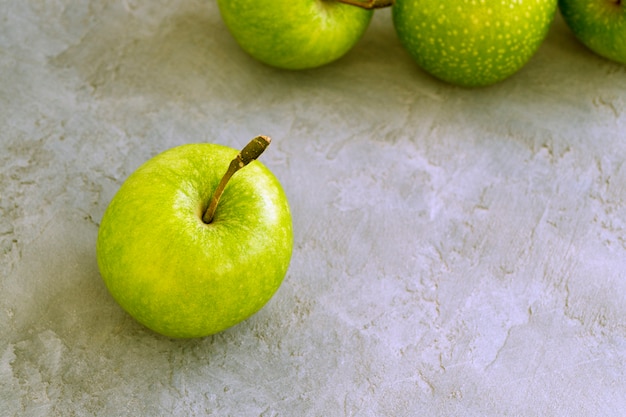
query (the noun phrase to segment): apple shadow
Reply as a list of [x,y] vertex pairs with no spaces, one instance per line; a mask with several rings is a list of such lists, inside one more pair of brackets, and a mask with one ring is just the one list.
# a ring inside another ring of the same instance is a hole
[[241,52],[220,19],[219,13],[207,6],[167,17],[157,24],[139,21],[120,6],[111,6],[79,43],[70,47],[50,60],[52,66],[62,71],[72,71],[76,73],[83,87],[90,89],[93,96],[100,98],[120,98],[137,97],[150,98],[156,101],[203,101],[213,97],[216,87],[233,81],[230,74],[234,68],[245,65],[248,57]]
[[[46,332],[51,332],[64,342],[66,348],[71,352],[88,349],[94,352],[84,354],[89,356],[99,352],[106,356],[114,352],[122,354],[120,350],[125,346],[128,351],[134,351],[136,346],[150,346],[157,351],[186,348],[198,348],[220,342],[225,336],[211,336],[193,339],[175,339],[159,335],[137,322],[118,305],[106,288],[98,268],[95,248],[98,226],[87,214],[81,218],[78,210],[68,214],[60,214],[42,230],[38,239],[24,248],[14,278],[7,282],[6,294],[15,300],[15,305],[8,308],[13,311],[13,330],[11,336],[7,335],[7,342],[16,343]],[[247,329],[235,326],[231,332],[230,338]]]
[[76,88],[85,88],[97,99],[142,98],[161,103],[181,101],[192,104],[202,104],[208,101],[226,103],[264,94],[267,89],[277,91],[317,88],[329,79],[346,84],[354,82],[382,82],[397,75],[397,66],[403,66],[416,78],[426,78],[400,44],[392,24],[391,9],[378,10],[363,37],[347,54],[335,61],[319,68],[295,71],[277,69],[258,62],[243,51],[228,31],[215,5],[189,6],[194,8],[164,18],[157,24],[139,20],[119,5],[111,5],[80,41],[49,60],[53,68],[76,75],[80,85]]
[[15,318],[16,335],[35,334],[46,330],[52,331],[64,340],[70,340],[80,344],[89,344],[106,333],[111,333],[124,322],[124,318],[114,306],[100,277],[95,254],[95,246],[97,227],[87,215],[80,219],[78,212],[68,214],[59,214],[41,230],[38,238],[22,250],[21,258],[15,273],[20,282],[8,292],[19,290],[30,295],[27,300],[18,301],[22,306]]
[[[3,338],[10,363],[6,377],[7,381],[19,381],[25,408],[33,405],[29,395],[42,391],[56,393],[48,401],[57,405],[70,398],[76,410],[86,407],[91,411],[108,407],[113,399],[129,402],[139,390],[145,396],[151,396],[144,404],[158,403],[161,393],[168,393],[172,375],[191,379],[199,368],[204,373],[224,362],[229,352],[235,352],[245,359],[246,349],[237,350],[237,341],[252,339],[250,326],[237,326],[218,335],[195,339],[171,339],[157,334],[142,326],[121,309],[109,294],[99,274],[95,253],[97,226],[89,217],[75,211],[60,214],[40,231],[38,238],[23,248],[20,261],[13,276],[4,281],[4,306],[12,317]],[[210,385],[202,385],[203,389],[211,389]]]

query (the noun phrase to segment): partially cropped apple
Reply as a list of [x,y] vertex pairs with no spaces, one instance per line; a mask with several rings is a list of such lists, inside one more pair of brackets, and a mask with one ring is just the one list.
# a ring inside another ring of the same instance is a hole
[[544,39],[553,20],[557,5],[557,0],[424,0],[396,0],[393,10],[393,22],[400,40],[409,53],[423,69],[439,79],[457,85],[469,87],[485,86],[504,80],[521,69],[535,53]]
[[315,68],[337,60],[348,52],[363,35],[370,22],[374,8],[388,6],[392,0],[217,0],[221,15],[230,32],[243,50],[261,62],[275,67],[293,70]]
[[102,277],[113,298],[135,319],[154,331],[170,337],[182,338],[201,337],[219,332],[244,320],[262,308],[278,289],[287,271],[292,251],[292,222],[288,202],[280,183],[267,168],[255,159],[269,143],[269,137],[256,137],[240,154],[235,149],[213,144],[192,144],[176,147],[159,154],[142,165],[124,182],[106,210],[100,225],[97,242],[97,258]]
[[565,21],[579,41],[599,55],[622,64],[626,64],[626,4],[621,0],[559,0],[559,8]]

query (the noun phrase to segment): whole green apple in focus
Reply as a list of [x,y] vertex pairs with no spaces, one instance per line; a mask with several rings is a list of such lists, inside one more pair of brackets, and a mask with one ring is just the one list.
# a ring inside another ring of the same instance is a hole
[[520,70],[535,53],[547,34],[556,12],[557,0],[397,0],[392,10],[393,22],[400,41],[408,52],[425,71],[440,79],[453,84],[468,87],[486,86],[503,80]]
[[223,20],[238,44],[250,55],[263,63],[279,68],[296,70],[319,67],[338,59],[348,52],[362,36],[370,23],[373,11],[334,0],[218,0],[219,9]]
[[626,7],[621,0],[559,0],[559,7],[564,20],[578,39],[591,50],[599,55],[622,64],[626,64]]
[[[102,277],[113,298],[135,319],[154,331],[170,337],[182,338],[201,337],[219,332],[249,317],[262,308],[278,289],[287,271],[292,251],[292,222],[288,202],[280,183],[266,167],[246,154],[249,145],[240,153],[231,148],[214,144],[189,144],[170,149],[145,162],[123,183],[106,210],[100,225],[97,241],[97,258]],[[234,176],[234,171],[245,164],[250,163]],[[214,214],[207,218],[210,206]]]

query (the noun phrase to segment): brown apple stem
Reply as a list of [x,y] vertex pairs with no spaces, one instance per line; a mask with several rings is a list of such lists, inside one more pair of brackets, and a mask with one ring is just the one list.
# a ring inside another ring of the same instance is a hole
[[212,222],[217,206],[227,184],[231,177],[240,169],[259,157],[271,142],[271,137],[261,135],[252,139],[231,162],[226,172],[215,190],[208,207],[203,215],[202,219],[204,223],[208,224]]
[[335,0],[342,3],[359,7],[366,9],[376,9],[388,7],[393,6],[396,0]]

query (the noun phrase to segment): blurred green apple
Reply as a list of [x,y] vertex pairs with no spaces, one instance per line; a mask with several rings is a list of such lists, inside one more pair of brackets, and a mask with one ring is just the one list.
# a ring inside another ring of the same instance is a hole
[[[145,162],[124,182],[106,210],[100,225],[97,242],[97,258],[102,277],[113,298],[135,319],[152,330],[167,336],[181,338],[200,337],[219,332],[249,317],[262,308],[278,289],[287,271],[292,251],[292,222],[287,199],[278,181],[266,167],[255,160],[233,177],[233,164],[240,168],[245,152],[214,144],[189,144],[170,149]],[[215,212],[207,217],[207,206],[212,206]],[[223,175],[228,166],[231,178]]]
[[621,0],[559,0],[559,7],[564,20],[578,39],[591,50],[599,55],[622,64],[626,64],[626,8]]
[[400,40],[409,53],[423,69],[440,79],[453,84],[470,87],[490,85],[505,79],[520,70],[534,54],[544,39],[553,20],[557,5],[557,0],[396,0],[393,10],[393,22]]
[[286,69],[306,69],[322,66],[338,59],[348,52],[362,36],[370,22],[373,11],[334,0],[217,0],[221,15],[230,32],[243,50],[261,62],[276,67]]

